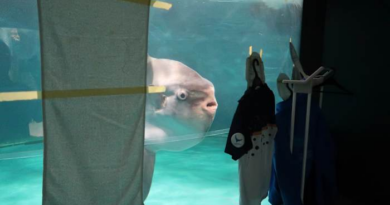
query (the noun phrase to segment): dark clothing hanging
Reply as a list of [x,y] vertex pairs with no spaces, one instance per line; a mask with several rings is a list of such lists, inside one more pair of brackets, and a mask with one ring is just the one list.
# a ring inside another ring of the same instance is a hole
[[[298,94],[296,102],[296,112],[293,148],[293,153],[290,152],[290,130],[291,122],[292,98],[277,104],[276,124],[277,122],[278,132],[275,138],[275,145],[272,170],[272,174],[269,195],[269,200],[272,205],[302,205],[301,198],[300,199],[304,142],[306,114],[307,98],[307,94]],[[305,195],[305,204],[328,205],[332,203],[336,193],[334,155],[334,145],[325,123],[324,118],[318,105],[319,104],[313,101],[311,107],[309,135],[306,176]]]
[[269,88],[266,84],[262,84],[259,88],[255,89],[251,87],[247,89],[245,93],[239,101],[238,100],[239,104],[234,115],[229,132],[225,149],[225,153],[232,155],[232,160],[237,160],[253,148],[251,137],[252,133],[260,131],[269,124],[275,124],[275,100],[273,92]]

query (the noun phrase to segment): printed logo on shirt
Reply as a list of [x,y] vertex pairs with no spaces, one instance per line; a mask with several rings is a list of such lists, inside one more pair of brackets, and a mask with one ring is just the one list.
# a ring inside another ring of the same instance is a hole
[[236,133],[232,135],[231,139],[231,143],[237,148],[241,148],[245,143],[245,139],[243,134],[239,133]]

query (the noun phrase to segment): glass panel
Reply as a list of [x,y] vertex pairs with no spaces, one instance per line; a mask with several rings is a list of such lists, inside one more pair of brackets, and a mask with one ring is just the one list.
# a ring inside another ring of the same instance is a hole
[[[37,100],[38,93],[41,89],[40,48],[38,25],[37,0],[1,0],[0,3],[0,182],[0,200],[1,204],[41,204],[42,190],[43,152],[42,135],[43,137],[42,124],[42,107],[41,100]],[[36,99],[34,100],[22,100],[24,99]]]
[[[173,0],[165,0],[173,6],[169,9],[152,8],[150,14],[149,37],[149,85],[166,86],[167,92],[148,95],[147,103],[144,176],[146,180],[144,186],[144,193],[148,193],[148,186],[152,184],[146,203],[147,205],[180,204],[227,204],[238,204],[238,182],[237,163],[223,152],[226,141],[226,137],[238,100],[246,89],[245,72],[245,61],[248,56],[248,47],[253,45],[253,51],[259,52],[262,48],[267,85],[276,93],[276,78],[281,71],[290,76],[292,65],[289,55],[288,43],[291,38],[298,50],[301,22],[302,0],[193,0],[189,1]],[[39,204],[41,199],[42,144],[35,144],[42,142],[42,113],[40,100],[16,101],[8,99],[0,101],[0,167],[8,167],[0,173],[0,181],[6,181],[0,185],[0,200],[12,204]],[[0,8],[0,93],[23,95],[26,99],[26,93],[18,93],[24,91],[41,91],[38,19],[36,0],[1,0]],[[18,202],[10,198],[10,192],[19,195]],[[14,176],[27,176],[12,180],[8,180]],[[14,186],[19,186],[22,182],[24,186],[15,190]],[[280,101],[280,97],[276,94],[276,103]]]
[[[5,0],[0,2],[0,90],[1,94],[0,99],[0,147],[12,146],[22,144],[37,142],[42,142],[43,131],[42,130],[42,109],[41,100],[36,99],[37,94],[41,89],[40,49],[38,26],[38,17],[36,0],[23,1],[19,0],[15,1],[9,0]],[[23,99],[30,99],[30,96],[35,96],[35,100],[20,100]]]
[[[277,94],[276,79],[281,71],[291,77],[292,65],[289,52],[290,38],[298,50],[300,42],[302,0],[195,0],[189,1],[167,0],[172,6],[169,10],[165,9],[152,8],[150,12],[149,39],[148,53],[150,57],[148,73],[149,83],[158,86],[166,86],[167,92],[149,95],[147,103],[146,128],[144,170],[144,194],[149,194],[145,204],[150,205],[175,204],[188,205],[207,204],[238,204],[238,172],[237,162],[232,160],[230,156],[224,153],[227,133],[239,99],[246,89],[245,68],[250,45],[258,54],[262,48],[265,68],[266,82],[275,93],[276,103],[282,100]],[[148,187],[151,183],[150,193]]]

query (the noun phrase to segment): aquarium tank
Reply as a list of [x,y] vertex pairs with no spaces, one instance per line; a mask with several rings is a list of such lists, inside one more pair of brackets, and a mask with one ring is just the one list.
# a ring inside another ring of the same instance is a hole
[[[171,205],[238,204],[239,198],[238,164],[234,161],[224,151],[227,135],[238,101],[248,87],[245,79],[246,59],[251,51],[261,53],[264,62],[266,82],[275,95],[276,103],[282,101],[277,92],[277,78],[280,73],[285,73],[291,77],[292,67],[289,50],[290,40],[299,50],[303,0],[165,0],[152,2],[149,13],[147,79],[148,86],[164,86],[166,91],[147,95],[145,115],[144,181],[143,193],[146,205]],[[41,50],[39,16],[37,0],[1,0],[0,5],[0,201],[4,205],[42,204],[43,142],[44,134],[43,130],[42,103],[38,96],[41,91]],[[268,204],[267,199],[261,204]]]

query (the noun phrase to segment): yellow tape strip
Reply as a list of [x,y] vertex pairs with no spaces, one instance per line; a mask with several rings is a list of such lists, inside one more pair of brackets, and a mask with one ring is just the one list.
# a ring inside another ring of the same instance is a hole
[[149,86],[148,85],[147,90],[148,88],[147,93],[153,93],[151,94],[156,93],[162,93],[166,92],[166,87],[164,86]]
[[151,3],[153,7],[167,10],[170,10],[172,6],[172,4],[166,2],[156,1],[151,1]]
[[26,92],[8,92],[0,93],[0,102],[13,101],[19,101],[30,100],[34,100],[41,99],[41,92],[35,91],[28,91]]
[[151,0],[121,0],[119,1],[124,1],[129,2],[142,4],[151,6],[157,8],[166,10],[170,10],[172,6],[172,4],[166,2]]
[[249,49],[249,55],[252,55],[252,46],[250,46]]
[[143,87],[121,88],[94,89],[74,90],[52,91],[47,91],[43,92],[37,91],[15,92],[6,92],[0,93],[0,102],[15,101],[22,101],[43,99],[64,98],[84,97],[99,96],[122,95],[136,94],[149,93],[162,93],[166,91],[166,86],[149,86],[147,87]]
[[262,58],[263,53],[263,49],[261,49],[260,52],[260,58]]

